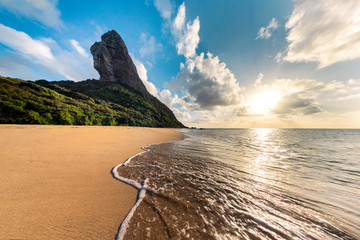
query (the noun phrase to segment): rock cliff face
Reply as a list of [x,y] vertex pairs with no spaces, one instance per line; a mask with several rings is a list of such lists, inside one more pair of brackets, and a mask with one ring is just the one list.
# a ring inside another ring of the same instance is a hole
[[128,86],[142,93],[142,95],[146,97],[151,96],[150,94],[139,77],[135,66],[131,58],[128,53],[127,47],[119,34],[114,30],[112,30],[102,35],[101,42],[96,42],[91,46],[90,50],[93,56],[94,63],[94,67],[99,73],[100,77],[100,81],[106,81],[117,82]]

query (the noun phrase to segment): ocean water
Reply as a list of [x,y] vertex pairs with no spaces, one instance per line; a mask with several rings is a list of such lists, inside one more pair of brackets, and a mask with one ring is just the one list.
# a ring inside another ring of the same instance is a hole
[[211,129],[199,130],[185,129],[180,131],[185,136],[184,140],[145,147],[147,151],[132,158],[127,162],[116,167],[119,179],[132,185],[140,190],[139,200],[120,228],[118,239],[360,239],[360,130],[288,129]]

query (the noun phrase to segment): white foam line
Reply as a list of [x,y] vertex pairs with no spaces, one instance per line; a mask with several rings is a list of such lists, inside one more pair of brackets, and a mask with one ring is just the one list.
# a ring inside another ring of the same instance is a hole
[[[130,185],[139,190],[137,200],[135,204],[131,209],[121,224],[119,228],[118,233],[116,239],[118,240],[122,240],[124,236],[129,222],[138,206],[139,206],[141,202],[145,196],[146,192],[146,186],[148,179],[144,179],[146,180],[141,184],[140,183],[130,179],[125,178],[119,175],[117,169],[122,166],[125,167],[133,158],[142,154],[151,150],[149,150],[143,147],[140,148],[144,150],[144,151],[137,154],[129,158],[123,163],[119,164],[113,168],[111,172],[114,178],[125,183]],[[147,146],[148,148],[151,144]]]
[[137,208],[140,204],[145,196],[146,192],[146,186],[148,179],[144,179],[146,180],[144,181],[141,188],[139,189],[138,198],[135,204],[131,209],[121,224],[116,238],[117,240],[121,240],[123,239],[127,229],[129,222]]
[[[138,207],[145,196],[146,192],[146,190],[152,191],[152,192],[156,193],[156,191],[152,189],[146,187],[148,180],[149,179],[145,179],[145,181],[141,184],[133,180],[125,178],[120,176],[117,170],[120,166],[126,167],[126,166],[133,158],[146,152],[149,152],[150,150],[145,148],[152,146],[154,144],[151,144],[146,147],[141,147],[141,149],[145,152],[141,152],[129,158],[124,162],[114,167],[111,172],[114,178],[125,183],[130,185],[139,190],[138,194],[138,198],[135,204],[131,209],[121,224],[119,228],[118,233],[116,239],[118,240],[122,240],[125,234],[128,224],[134,213],[137,207]],[[178,141],[176,140],[171,140],[173,141],[169,141],[169,142]],[[163,143],[158,143],[161,144]]]
[[142,188],[142,185],[139,183],[133,180],[122,177],[118,174],[117,169],[117,168],[122,165],[120,164],[118,165],[112,169],[112,174],[114,178],[120,181],[130,185],[139,190],[140,189]]
[[[144,151],[145,152],[141,152],[129,158],[123,163],[119,164],[113,168],[111,172],[114,178],[125,183],[130,185],[139,190],[142,188],[142,185],[139,183],[133,180],[125,178],[120,176],[117,170],[120,166],[126,167],[126,165],[130,163],[130,162],[133,158],[142,154],[151,150],[146,149],[146,147],[141,147]],[[151,144],[147,146],[148,147],[152,145],[153,144]]]
[[127,159],[125,162],[118,165],[114,168],[114,169],[120,166],[126,166],[133,158],[146,152],[150,151],[151,150],[146,149],[146,148],[151,146],[153,144],[151,144],[146,147],[141,147],[141,150],[142,148],[145,152],[141,152]]

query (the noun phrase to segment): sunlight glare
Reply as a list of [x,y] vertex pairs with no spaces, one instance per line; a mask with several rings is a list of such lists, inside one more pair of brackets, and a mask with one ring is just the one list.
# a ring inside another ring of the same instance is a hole
[[280,96],[274,92],[270,91],[266,91],[268,92],[262,92],[254,96],[250,103],[250,108],[252,113],[261,114],[266,114],[270,112],[276,105],[279,101],[280,100]]

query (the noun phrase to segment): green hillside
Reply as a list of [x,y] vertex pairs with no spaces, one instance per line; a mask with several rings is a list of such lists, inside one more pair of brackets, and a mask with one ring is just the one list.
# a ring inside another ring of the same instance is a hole
[[50,82],[45,80],[41,80],[34,82],[10,78],[0,77],[0,123],[5,124],[41,124],[64,125],[121,125],[136,126],[159,127],[172,127],[179,128],[185,126],[177,120],[170,109],[154,97],[143,97],[139,92],[118,83],[110,82],[101,82],[97,80],[88,80],[80,82],[66,81],[58,81]]

